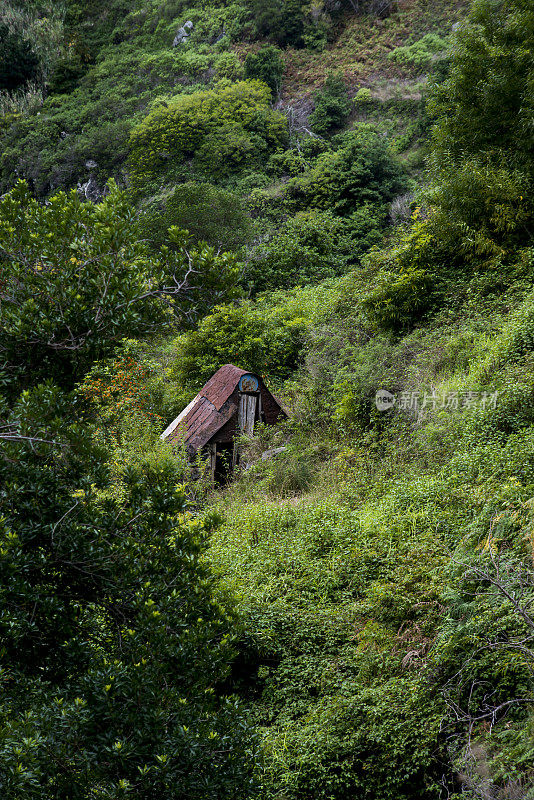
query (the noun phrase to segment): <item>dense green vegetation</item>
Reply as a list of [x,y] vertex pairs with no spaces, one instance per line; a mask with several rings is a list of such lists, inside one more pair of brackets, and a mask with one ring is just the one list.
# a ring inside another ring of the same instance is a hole
[[[125,797],[267,800],[509,800],[534,798],[534,578],[533,564],[534,438],[533,163],[534,14],[530,0],[418,0],[408,3],[253,0],[220,1],[11,0],[0,7],[0,439],[0,787],[6,800],[118,800]],[[218,490],[201,477],[204,467],[162,443],[158,435],[219,366],[229,362],[263,375],[291,412],[287,421],[241,442],[245,468]]]

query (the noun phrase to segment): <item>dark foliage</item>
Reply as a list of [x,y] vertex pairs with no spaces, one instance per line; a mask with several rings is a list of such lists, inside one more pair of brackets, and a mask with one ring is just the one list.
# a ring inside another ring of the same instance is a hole
[[4,24],[0,22],[0,91],[14,91],[23,87],[29,82],[39,77],[39,62],[29,42],[24,39],[20,33],[13,32]]
[[245,60],[245,77],[248,79],[254,79],[261,80],[269,86],[274,98],[278,95],[280,91],[284,72],[284,63],[279,49],[273,46],[265,46],[256,53],[249,53]]
[[313,130],[319,134],[328,133],[343,126],[347,121],[351,112],[351,104],[345,82],[342,76],[330,73],[327,78],[323,88],[314,97],[315,108],[310,117],[310,122]]
[[305,26],[304,21],[304,5],[303,0],[248,0],[249,2],[257,32],[259,35],[271,38],[275,43],[282,47],[291,46],[299,47],[303,45],[303,39]]

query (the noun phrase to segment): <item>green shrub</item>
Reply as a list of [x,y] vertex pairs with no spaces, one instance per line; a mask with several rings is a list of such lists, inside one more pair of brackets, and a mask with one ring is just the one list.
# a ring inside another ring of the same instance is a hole
[[305,333],[310,321],[281,306],[272,308],[247,302],[236,306],[220,306],[211,314],[203,318],[196,330],[185,334],[177,340],[174,372],[177,380],[199,388],[217,369],[226,363],[232,363],[239,367],[275,377],[285,377],[296,367],[303,346]]
[[398,47],[389,54],[388,58],[403,64],[407,64],[415,67],[418,71],[422,71],[428,68],[433,61],[438,59],[448,46],[448,40],[437,35],[437,34],[430,33],[410,45]]
[[289,288],[293,286],[314,283],[341,274],[346,271],[349,264],[355,262],[361,254],[380,239],[380,220],[373,211],[362,207],[349,218],[336,217],[332,212],[312,210],[301,212],[289,219],[271,239],[255,247],[248,257],[244,278],[254,292],[277,288]]
[[441,184],[433,196],[439,207],[439,213],[435,214],[433,220],[435,235],[457,249],[466,261],[480,262],[491,257],[513,257],[519,246],[530,244],[529,229],[534,219],[534,204],[531,198],[531,179],[519,170],[513,170],[505,166],[495,166],[487,156],[477,158],[471,157],[455,167],[443,172]]
[[323,87],[314,97],[314,110],[310,116],[310,123],[313,131],[319,134],[325,134],[342,127],[347,121],[351,112],[351,106],[346,85],[343,76],[330,72]]
[[333,38],[335,30],[332,21],[332,17],[328,12],[327,3],[323,3],[324,7],[321,11],[318,3],[312,2],[309,7],[308,13],[305,18],[304,43],[309,50],[322,52]]
[[195,167],[201,174],[223,180],[233,174],[242,172],[260,163],[260,155],[266,155],[267,148],[265,140],[259,135],[251,133],[238,124],[229,123],[207,133],[202,143],[196,151],[194,161]]
[[398,333],[408,330],[417,322],[421,321],[425,314],[435,306],[436,300],[436,290],[432,276],[429,272],[419,268],[414,267],[394,274],[382,274],[378,285],[363,302],[362,306],[373,320],[377,322],[382,329]]
[[289,206],[296,209],[313,208],[331,210],[343,216],[353,214],[361,205],[376,206],[380,213],[385,205],[406,188],[406,182],[401,166],[393,157],[383,137],[367,126],[361,126],[335,140],[336,149],[328,151],[319,156],[313,166],[301,175],[294,178],[287,184],[286,194]]
[[361,87],[356,94],[353,101],[357,105],[366,105],[372,102],[372,95],[371,90],[367,87]]
[[273,97],[275,97],[280,93],[285,66],[279,49],[273,46],[267,46],[262,48],[256,53],[249,53],[245,60],[245,77],[248,79],[253,79],[262,81],[270,87]]
[[234,193],[214,186],[208,183],[195,183],[189,182],[164,191],[143,204],[142,226],[146,230],[153,245],[157,247],[165,242],[168,229],[174,225],[187,230],[196,242],[203,241],[219,250],[236,250],[248,242],[252,234],[252,228],[250,219],[239,196]]
[[168,242],[159,253],[150,252],[139,234],[139,229],[127,197],[113,185],[102,204],[83,203],[76,192],[55,194],[45,206],[33,198],[26,184],[21,182],[0,201],[0,249],[4,258],[0,334],[0,350],[10,363],[9,378],[17,385],[28,370],[36,378],[59,378],[65,387],[71,386],[94,359],[104,357],[124,336],[147,333],[165,323],[173,327],[176,319],[192,322],[220,299],[228,299],[225,287],[233,286],[229,296],[233,295],[237,278],[235,259],[228,254],[218,254],[206,246],[190,249],[182,231],[173,227],[169,233]]
[[[209,556],[213,566],[240,599],[247,632],[241,643],[241,671],[234,673],[235,688],[247,701],[263,732],[263,785],[266,798],[274,798],[338,800],[357,796],[391,800],[438,798],[439,727],[443,712],[440,698],[428,696],[428,675],[420,661],[414,668],[400,666],[408,652],[421,648],[425,636],[432,636],[436,626],[436,579],[429,574],[429,565],[436,563],[437,553],[428,533],[409,531],[410,499],[399,491],[362,509],[359,501],[344,504],[339,496],[302,498],[298,503],[245,502],[238,494],[233,503],[225,503],[227,521],[212,537]],[[414,613],[412,599],[426,604]],[[272,469],[275,476],[280,469],[273,459]],[[407,749],[410,753],[409,763],[404,764]]]
[[259,35],[269,37],[282,47],[290,46],[301,47],[304,43],[305,19],[304,15],[303,0],[246,0],[254,20],[256,31]]
[[78,85],[80,80],[87,71],[87,66],[80,60],[75,60],[70,57],[58,60],[48,82],[48,87],[51,94],[68,94]]
[[496,3],[491,0],[477,0],[471,8],[468,19],[455,34],[450,70],[446,80],[435,85],[428,106],[436,122],[433,138],[433,164],[438,175],[443,165],[447,170],[451,163],[456,164],[467,155],[479,155],[483,152],[490,154],[495,163],[502,164],[503,157],[509,168],[517,168],[532,175],[532,144],[530,129],[532,101],[531,96],[532,66],[531,56],[532,40],[532,10],[528,0],[506,0]]
[[228,51],[221,54],[217,60],[215,70],[217,79],[222,79],[226,78],[232,80],[240,80],[245,76],[246,78],[253,77],[259,77],[246,74],[246,71],[237,54],[232,51]]
[[152,111],[142,123],[133,130],[131,140],[131,164],[134,177],[137,182],[149,179],[168,168],[169,159],[181,161],[196,154],[200,163],[208,172],[214,169],[224,173],[229,169],[239,169],[243,164],[247,164],[287,141],[287,123],[284,117],[270,109],[270,89],[261,81],[244,81],[181,97]]
[[309,167],[309,160],[301,150],[295,148],[291,148],[282,152],[274,153],[270,158],[268,164],[269,171],[275,176],[279,178],[285,176],[295,176],[306,171]]

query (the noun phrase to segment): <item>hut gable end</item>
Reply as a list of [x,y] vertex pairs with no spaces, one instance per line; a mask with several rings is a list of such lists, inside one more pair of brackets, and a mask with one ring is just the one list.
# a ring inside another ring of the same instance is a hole
[[279,403],[267,389],[260,378],[231,364],[227,364],[220,368],[210,379],[194,399],[167,428],[161,436],[163,440],[170,443],[183,441],[192,456],[213,440],[232,442],[238,430],[238,421],[240,401],[244,393],[249,394],[246,388],[242,391],[239,386],[246,386],[247,382],[240,381],[245,376],[249,376],[256,388],[256,394],[262,399],[257,408],[262,410],[263,420],[269,424],[273,424],[281,417],[286,416]]

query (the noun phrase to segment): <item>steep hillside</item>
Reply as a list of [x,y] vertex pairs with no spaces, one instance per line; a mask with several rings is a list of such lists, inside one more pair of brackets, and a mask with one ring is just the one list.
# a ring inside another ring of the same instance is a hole
[[[533,703],[534,299],[533,293],[534,17],[531,0],[312,2],[271,0],[29,3],[3,3],[0,230],[0,531],[2,696],[0,706],[0,782],[7,798],[262,800],[527,800],[534,797]],[[240,440],[241,465],[227,486],[213,487],[202,463],[161,443],[160,433],[219,367],[228,362],[262,375],[290,411],[288,421]]]
[[[5,3],[4,16],[13,29],[25,35],[30,18],[29,36],[41,57],[41,73],[12,100],[4,100],[8,113],[2,122],[2,178],[4,190],[17,177],[31,180],[40,194],[86,182],[91,176],[102,189],[110,175],[126,182],[130,132],[154,104],[216,84],[219,80],[242,78],[247,52],[260,50],[264,43],[255,32],[253,4],[243,1],[230,4],[130,3],[116,0],[112,3],[69,3],[49,8],[44,1],[18,5]],[[317,9],[308,22],[311,40],[308,47],[289,47],[283,51],[284,72],[276,108],[297,108],[299,121],[304,123],[312,106],[312,93],[321,87],[329,70],[342,73],[352,99],[361,87],[371,89],[357,100],[352,116],[379,122],[390,136],[395,120],[404,135],[418,111],[427,70],[445,45],[453,23],[459,19],[465,4],[443,0],[411,0],[388,5],[386,17],[355,16],[349,4],[332,15]],[[173,49],[177,29],[190,19],[194,26],[189,36]],[[85,163],[95,161],[98,167],[88,171]],[[41,77],[46,98],[42,106],[43,91],[39,84]],[[19,115],[27,107],[31,113]],[[409,142],[399,144],[403,151]]]

